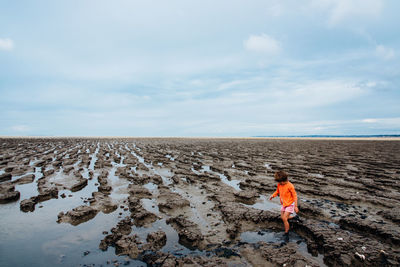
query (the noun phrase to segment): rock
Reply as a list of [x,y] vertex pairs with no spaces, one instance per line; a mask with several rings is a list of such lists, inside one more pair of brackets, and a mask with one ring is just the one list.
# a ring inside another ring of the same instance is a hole
[[56,160],[58,161],[54,161],[52,165],[53,165],[53,167],[57,168],[61,166],[62,166],[62,161],[60,160]]
[[75,168],[72,166],[67,166],[69,167],[64,167],[63,172],[67,174],[73,170]]
[[171,218],[170,218],[166,221],[167,223],[172,225],[174,229],[178,232],[179,238],[179,243],[189,248],[194,248],[200,246],[201,243],[204,238],[200,230],[196,224],[186,219],[183,215],[179,215],[179,216]]
[[132,236],[123,237],[115,243],[116,254],[119,255],[130,255],[128,256],[134,259],[138,257],[141,251],[139,250],[137,237],[136,235],[132,235]]
[[153,251],[157,251],[161,249],[161,248],[165,246],[167,239],[165,232],[161,231],[156,231],[158,232],[149,233],[146,239],[146,240],[149,244],[151,247]]
[[34,180],[35,179],[35,175],[31,174],[27,175],[26,175],[12,182],[15,184],[25,184],[32,183]]
[[13,171],[16,166],[8,166],[3,170],[7,173],[9,173]]
[[365,259],[365,255],[361,254],[357,252],[356,251],[355,256],[361,260],[362,261],[366,260]]
[[3,181],[11,180],[12,176],[10,173],[4,173],[0,175],[0,182],[5,182]]
[[154,222],[159,218],[154,214],[145,210],[146,209],[141,208],[139,209],[137,209],[133,214],[132,212],[131,216],[134,220],[134,224],[137,226],[144,226]]
[[24,212],[30,212],[34,211],[37,201],[36,197],[33,197],[29,199],[22,200],[20,204],[20,210]]
[[134,220],[134,224],[137,226],[143,226],[153,222],[157,220],[158,218],[156,215],[146,210],[142,207],[140,199],[132,196],[131,195],[128,199],[129,205],[129,209],[131,212],[131,216]]
[[31,174],[27,174],[29,175],[26,175],[12,182],[15,184],[28,184],[32,183],[35,179],[35,175]]
[[44,160],[40,160],[38,161],[33,165],[36,167],[41,167],[47,162]]
[[101,185],[98,187],[98,191],[101,192],[110,192],[112,189],[112,187],[108,185]]
[[129,194],[138,198],[148,198],[152,197],[152,195],[149,190],[139,185],[131,184],[128,186]]
[[20,198],[20,192],[18,191],[14,191],[10,192],[0,193],[0,203],[2,204],[11,202],[16,201]]
[[79,206],[66,213],[60,212],[58,216],[58,223],[65,222],[70,223],[70,224],[75,226],[87,221],[93,218],[97,215],[98,211],[89,206]]
[[104,251],[108,249],[108,246],[115,246],[115,243],[119,240],[124,236],[126,236],[130,234],[132,230],[132,223],[130,218],[128,217],[127,217],[119,222],[118,222],[117,226],[111,229],[111,233],[104,237],[104,239],[100,241],[99,248]]
[[[254,266],[292,266],[297,267],[304,266],[315,267],[320,266],[317,262],[312,259],[307,258],[301,254],[298,250],[298,246],[294,243],[289,243],[283,246],[276,243],[271,244],[260,242],[256,246],[249,244],[245,244],[241,249],[240,254],[250,261],[250,264]],[[221,252],[225,252],[229,257],[230,251],[225,249]],[[260,260],[257,255],[261,256]],[[235,251],[232,251],[234,256]],[[282,255],[287,255],[283,258]]]
[[373,235],[386,240],[390,240],[393,244],[400,245],[400,233],[391,227],[373,221],[365,220],[359,220],[354,217],[348,217],[339,219],[339,224],[343,229],[347,229],[359,232],[361,231],[365,234]]
[[226,228],[226,232],[228,233],[230,238],[233,239],[235,239],[237,236],[240,230],[240,224],[233,224],[231,225]]
[[74,192],[78,191],[82,189],[88,184],[88,180],[84,178],[82,178],[78,180],[78,182],[71,186],[70,190],[73,192]]
[[190,207],[190,202],[187,200],[182,198],[179,194],[171,192],[172,191],[162,190],[164,191],[160,194],[160,198],[162,199],[158,205],[159,209],[164,212],[168,212],[170,210],[182,208],[186,207]]
[[18,200],[20,196],[20,192],[16,191],[15,190],[15,186],[9,182],[2,184],[0,184],[0,204],[8,203],[11,202],[16,201]]
[[257,192],[253,191],[238,191],[240,192],[235,192],[234,195],[240,200],[246,204],[251,205],[255,203],[257,197],[258,199],[259,195]]
[[54,169],[51,169],[47,170],[43,172],[43,176],[47,177],[45,176],[51,176],[49,175],[54,174],[55,170]]
[[396,223],[400,223],[400,210],[398,209],[389,209],[391,210],[379,211],[378,214],[383,216],[385,218],[391,220]]
[[48,188],[42,189],[40,193],[37,197],[38,202],[42,202],[48,200],[52,198],[58,198],[58,189],[54,187],[52,188]]

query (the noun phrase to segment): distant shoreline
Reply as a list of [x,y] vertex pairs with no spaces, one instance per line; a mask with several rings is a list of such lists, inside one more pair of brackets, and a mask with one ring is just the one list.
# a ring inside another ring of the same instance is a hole
[[352,135],[350,136],[262,136],[240,137],[215,137],[211,136],[207,137],[182,137],[176,136],[160,137],[152,136],[148,137],[142,136],[0,136],[0,139],[247,139],[247,140],[251,139],[260,140],[264,139],[279,140],[279,139],[286,140],[359,140],[382,141],[400,141],[400,135],[368,135],[364,136],[358,135]]

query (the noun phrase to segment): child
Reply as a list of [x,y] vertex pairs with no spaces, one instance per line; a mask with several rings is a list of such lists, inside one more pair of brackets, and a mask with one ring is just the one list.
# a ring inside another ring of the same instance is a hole
[[285,231],[284,238],[285,242],[289,242],[289,228],[290,228],[288,220],[291,219],[299,219],[298,216],[294,214],[299,211],[298,207],[298,203],[297,196],[295,189],[292,183],[288,181],[288,176],[286,172],[282,171],[279,171],[274,174],[275,181],[278,182],[277,189],[270,197],[270,200],[275,197],[279,194],[280,197],[280,201],[282,205],[281,212],[281,218],[284,224]]

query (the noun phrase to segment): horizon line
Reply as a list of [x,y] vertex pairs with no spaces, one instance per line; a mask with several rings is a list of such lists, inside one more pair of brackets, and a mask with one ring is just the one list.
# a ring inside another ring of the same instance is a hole
[[61,139],[65,138],[76,139],[82,138],[93,139],[99,138],[100,139],[109,139],[118,138],[135,139],[133,138],[142,139],[198,139],[300,139],[319,140],[323,139],[332,140],[347,140],[345,139],[354,140],[400,140],[400,134],[382,134],[378,135],[373,135],[289,135],[257,136],[47,136],[43,135],[25,136],[4,136],[0,135],[0,139]]

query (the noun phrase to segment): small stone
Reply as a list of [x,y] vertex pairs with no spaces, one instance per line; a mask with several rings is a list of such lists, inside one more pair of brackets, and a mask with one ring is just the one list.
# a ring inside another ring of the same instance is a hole
[[361,254],[360,255],[357,251],[355,254],[356,258],[357,256],[360,260],[364,261],[365,259],[365,255]]

